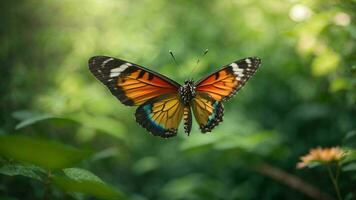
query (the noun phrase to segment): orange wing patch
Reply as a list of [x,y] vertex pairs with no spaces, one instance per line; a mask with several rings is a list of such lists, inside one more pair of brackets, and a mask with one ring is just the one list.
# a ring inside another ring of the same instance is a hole
[[120,100],[124,105],[135,106],[144,104],[147,101],[153,98],[166,94],[177,94],[180,86],[179,84],[165,76],[159,74],[141,66],[122,60],[105,56],[94,56],[89,61],[89,69],[101,82],[109,88],[111,93]]
[[196,90],[199,92],[203,92],[207,94],[214,99],[218,101],[223,101],[229,99],[236,94],[236,92],[240,90],[249,79],[255,72],[261,63],[260,59],[256,57],[251,57],[239,60],[226,66],[222,69],[212,74],[206,78],[200,81],[196,85]]
[[233,73],[228,70],[222,70],[217,72],[210,76],[199,84],[197,88],[197,91],[201,92],[205,92],[207,93],[213,98],[218,101],[221,101],[223,98],[228,96],[233,93],[235,89],[239,84],[240,83],[236,78]]
[[117,83],[118,88],[120,88],[127,99],[132,102],[131,105],[140,105],[148,100],[153,98],[164,94],[177,92],[176,87],[161,79],[160,78],[140,69],[131,73],[118,78]]

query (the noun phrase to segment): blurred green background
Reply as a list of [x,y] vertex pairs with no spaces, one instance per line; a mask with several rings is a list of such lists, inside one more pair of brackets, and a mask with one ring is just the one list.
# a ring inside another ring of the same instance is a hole
[[[240,199],[335,199],[333,188],[324,169],[295,169],[299,157],[315,147],[338,146],[356,148],[356,25],[355,20],[356,0],[277,0],[271,1],[245,0],[183,1],[146,0],[134,1],[94,0],[82,1],[24,0],[20,1],[1,1],[0,52],[1,69],[0,100],[0,134],[5,138],[1,144],[4,153],[1,159],[0,197],[4,199],[100,199],[104,198],[144,200],[149,199],[161,200]],[[201,62],[200,66],[191,76],[196,80],[216,70],[221,66],[248,56],[259,56],[262,60],[262,66],[244,88],[231,100],[225,104],[224,122],[208,134],[201,134],[195,123],[191,136],[185,135],[180,127],[178,136],[167,140],[152,136],[137,124],[134,119],[135,108],[124,106],[88,71],[87,61],[91,56],[106,55],[124,59],[147,67],[180,82],[184,81],[186,72],[192,70],[197,59],[207,47],[210,51]],[[346,200],[356,197],[356,174],[346,170],[340,177],[341,191]],[[98,185],[79,185],[74,175],[78,172],[85,180],[94,180]],[[168,53],[169,49],[175,53],[179,66],[175,65]],[[314,197],[303,190],[304,186],[317,193]],[[288,180],[303,181],[293,186]],[[9,135],[28,136],[18,138],[6,137]]]

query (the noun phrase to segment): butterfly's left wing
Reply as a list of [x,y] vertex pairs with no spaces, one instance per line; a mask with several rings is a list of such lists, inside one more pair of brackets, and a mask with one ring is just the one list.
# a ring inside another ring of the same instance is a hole
[[235,95],[237,91],[241,89],[249,79],[255,72],[261,64],[261,60],[256,57],[247,57],[249,58],[242,59],[234,62],[224,67],[216,72],[201,80],[196,83],[196,91],[206,93],[214,99],[218,101],[224,101],[229,99]]
[[111,93],[115,96],[124,104],[130,106],[136,106],[141,105],[153,98],[167,94],[177,94],[180,85],[167,77],[157,73],[139,65],[119,59],[105,56],[94,56],[89,61],[89,69],[100,81],[110,89]]
[[200,128],[203,133],[209,132],[223,120],[223,114],[224,108],[223,110],[223,105],[221,102],[214,99],[206,93],[202,92],[197,92],[195,97],[192,101],[191,106],[196,120]]

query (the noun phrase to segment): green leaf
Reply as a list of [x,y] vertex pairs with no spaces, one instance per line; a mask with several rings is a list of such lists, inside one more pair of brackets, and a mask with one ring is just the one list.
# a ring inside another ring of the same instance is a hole
[[122,199],[123,195],[120,192],[111,186],[108,185],[97,176],[91,172],[87,170],[78,168],[68,168],[63,170],[66,177],[54,177],[54,183],[59,187],[68,192],[77,192],[92,195],[98,197],[109,199],[118,199],[120,196]]
[[10,136],[10,135],[5,136],[0,136],[0,155],[20,161],[31,163],[42,167],[48,169],[61,169],[72,166],[82,160],[88,157],[91,154],[87,151],[80,150],[73,147],[58,143],[42,139],[38,139],[15,135]]
[[121,193],[113,187],[105,184],[106,183],[101,182],[82,179],[83,180],[76,180],[66,177],[53,177],[53,183],[60,188],[68,192],[77,192],[86,194],[101,198],[108,199],[124,199],[122,193]]
[[80,182],[85,180],[87,181],[91,181],[95,182],[104,183],[102,180],[91,172],[87,170],[78,168],[67,168],[63,170],[65,174],[65,175],[72,179]]
[[355,130],[348,132],[344,138],[343,141],[352,140],[350,139],[356,138],[356,130]]
[[347,166],[342,167],[342,170],[345,171],[355,171],[356,169],[356,163],[351,163],[349,164],[345,165]]
[[0,168],[0,174],[3,174],[9,176],[16,176],[18,175],[27,177],[41,181],[42,179],[39,174],[42,173],[46,173],[44,172],[46,171],[39,167],[31,165],[10,164],[9,164],[6,164]]
[[54,116],[45,114],[43,115],[37,116],[30,118],[26,119],[22,121],[18,124],[16,125],[15,129],[17,130],[23,128],[27,126],[29,126],[38,122],[41,121],[48,119],[55,118]]

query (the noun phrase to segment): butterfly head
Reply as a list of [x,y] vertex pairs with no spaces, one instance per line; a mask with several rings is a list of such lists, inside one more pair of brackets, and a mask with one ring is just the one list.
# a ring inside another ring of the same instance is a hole
[[184,86],[183,84],[179,89],[179,95],[184,105],[189,105],[189,104],[191,101],[196,95],[195,90],[196,88],[193,80],[189,79],[184,82]]

